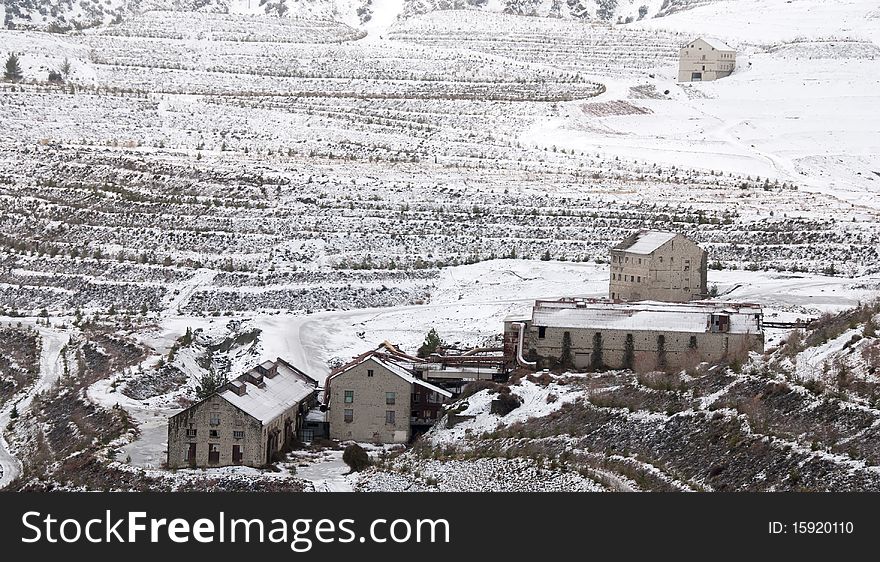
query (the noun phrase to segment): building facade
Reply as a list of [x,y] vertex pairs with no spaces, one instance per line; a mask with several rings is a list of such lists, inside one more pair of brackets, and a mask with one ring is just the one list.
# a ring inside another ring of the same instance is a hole
[[633,234],[610,250],[609,296],[613,300],[636,301],[645,300],[669,302],[684,302],[706,298],[708,294],[707,287],[707,252],[681,234],[667,232],[642,230]]
[[450,392],[416,377],[404,367],[371,351],[335,371],[327,380],[324,399],[331,439],[383,443],[406,443],[424,422],[424,416],[429,416],[432,424],[443,401],[452,396]]
[[731,47],[720,41],[709,38],[699,38],[692,41],[680,49],[678,82],[709,81],[729,76],[734,70],[736,66],[736,51]]
[[[758,305],[717,302],[670,303],[648,302],[631,303],[602,300],[564,299],[557,301],[536,301],[529,319],[512,318],[505,321],[505,352],[510,355],[520,351],[534,369],[571,368],[581,370],[627,369],[640,372],[655,371],[674,371],[691,368],[703,362],[711,363],[744,361],[750,352],[763,352],[764,341],[761,309]],[[524,364],[515,354],[509,361],[513,364]]]
[[216,467],[233,465],[264,466],[274,461],[277,455],[285,451],[297,437],[306,414],[316,403],[317,382],[282,359],[263,363],[222,387],[211,396],[168,418],[167,468],[194,467]]

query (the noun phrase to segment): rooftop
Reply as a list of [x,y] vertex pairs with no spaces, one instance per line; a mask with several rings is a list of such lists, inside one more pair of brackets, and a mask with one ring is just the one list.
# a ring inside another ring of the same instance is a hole
[[277,374],[273,377],[264,376],[261,385],[256,385],[240,378],[232,383],[243,383],[247,389],[243,395],[239,395],[231,389],[224,390],[218,394],[243,411],[265,424],[271,421],[315,392],[316,388],[309,378],[297,369],[282,361],[277,361]]
[[626,238],[626,239],[612,249],[617,250],[622,250],[633,253],[640,254],[650,254],[666,243],[674,238],[678,234],[671,232],[642,230]]
[[382,352],[383,346],[378,349],[371,351],[355,357],[352,361],[341,367],[328,378],[328,388],[331,380],[336,377],[346,372],[352,368],[368,360],[373,361],[411,384],[417,384],[435,392],[447,398],[453,396],[450,392],[415,376],[411,373],[412,365],[408,368],[402,365],[397,361],[393,361],[382,356]]
[[602,300],[580,300],[567,299],[559,301],[537,301],[534,307],[532,321],[533,325],[546,327],[621,330],[654,330],[697,333],[708,332],[710,314],[724,314],[730,317],[729,334],[761,333],[761,306],[752,304],[703,301],[684,303],[673,303],[646,301],[633,303]]
[[708,37],[698,37],[713,48],[720,51],[736,51],[734,49],[722,41],[714,38]]

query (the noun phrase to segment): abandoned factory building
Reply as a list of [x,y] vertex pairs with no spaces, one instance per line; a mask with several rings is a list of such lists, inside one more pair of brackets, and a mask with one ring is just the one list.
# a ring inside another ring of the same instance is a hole
[[643,300],[673,302],[683,302],[707,298],[707,252],[681,234],[669,232],[642,230],[631,235],[610,250],[609,296],[613,300],[638,301]]
[[429,427],[440,417],[442,402],[452,396],[452,392],[417,377],[405,366],[390,355],[377,350],[363,354],[335,371],[327,380],[324,397],[324,404],[327,411],[331,439],[381,443],[407,443],[414,433]]
[[669,371],[691,368],[702,362],[719,363],[745,360],[751,351],[762,352],[764,342],[761,307],[753,304],[716,302],[665,303],[648,301],[635,303],[582,299],[563,299],[554,301],[536,301],[530,317],[508,317],[504,324],[504,349],[508,364],[537,368],[570,368],[587,370],[630,369],[641,372],[656,370]]
[[273,462],[276,456],[284,452],[298,435],[306,415],[317,402],[318,382],[280,358],[275,361],[264,362],[223,386],[212,395],[169,418],[167,464],[169,468],[186,467],[211,467],[232,465],[263,466]]

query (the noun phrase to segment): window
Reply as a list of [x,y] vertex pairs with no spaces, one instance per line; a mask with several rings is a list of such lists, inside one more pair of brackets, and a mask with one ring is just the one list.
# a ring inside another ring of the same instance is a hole
[[352,390],[345,390],[344,393],[344,403],[348,404],[353,403],[354,397],[354,391]]
[[396,400],[396,393],[394,392],[386,392],[386,405],[394,405]]
[[217,430],[209,430],[209,437],[212,438],[219,438],[219,431]]
[[196,437],[197,435],[197,430],[195,429],[187,429],[186,432],[186,436],[189,437]]
[[637,278],[637,282],[640,283],[641,283],[641,276],[638,276]]
[[244,437],[244,431],[233,431],[233,437],[236,439],[243,439]]
[[694,349],[698,348],[697,347],[697,337],[695,336],[690,336],[689,347],[689,348]]
[[215,426],[219,426],[220,424],[220,414],[218,413],[211,413],[210,418],[210,425]]
[[394,425],[395,423],[395,411],[391,410],[387,411],[386,412],[386,424],[390,425]]
[[640,265],[642,264],[642,260],[640,257],[638,260],[638,264]]
[[418,403],[420,402],[421,394],[420,392],[417,392],[413,394],[413,401],[414,403]]
[[659,256],[659,263],[663,263],[663,256]]
[[544,326],[539,326],[538,329],[538,335],[539,339],[544,339],[546,336],[546,327]]
[[368,369],[367,372],[367,377],[373,377],[374,375],[374,370],[372,369]]
[[354,422],[353,421],[353,410],[351,409],[345,409],[344,412],[344,421],[348,423]]
[[440,403],[442,400],[441,395],[436,392],[431,391],[428,395],[428,402],[431,403]]

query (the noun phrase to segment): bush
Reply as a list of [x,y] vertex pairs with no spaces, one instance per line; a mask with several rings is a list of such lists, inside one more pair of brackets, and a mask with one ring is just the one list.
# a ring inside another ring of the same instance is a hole
[[507,393],[509,394],[499,394],[498,398],[492,401],[490,412],[501,416],[505,416],[517,408],[521,405],[521,399],[516,395]]
[[365,469],[371,465],[371,461],[366,450],[358,444],[351,444],[346,447],[343,454],[343,460],[350,468],[352,472],[359,472]]

